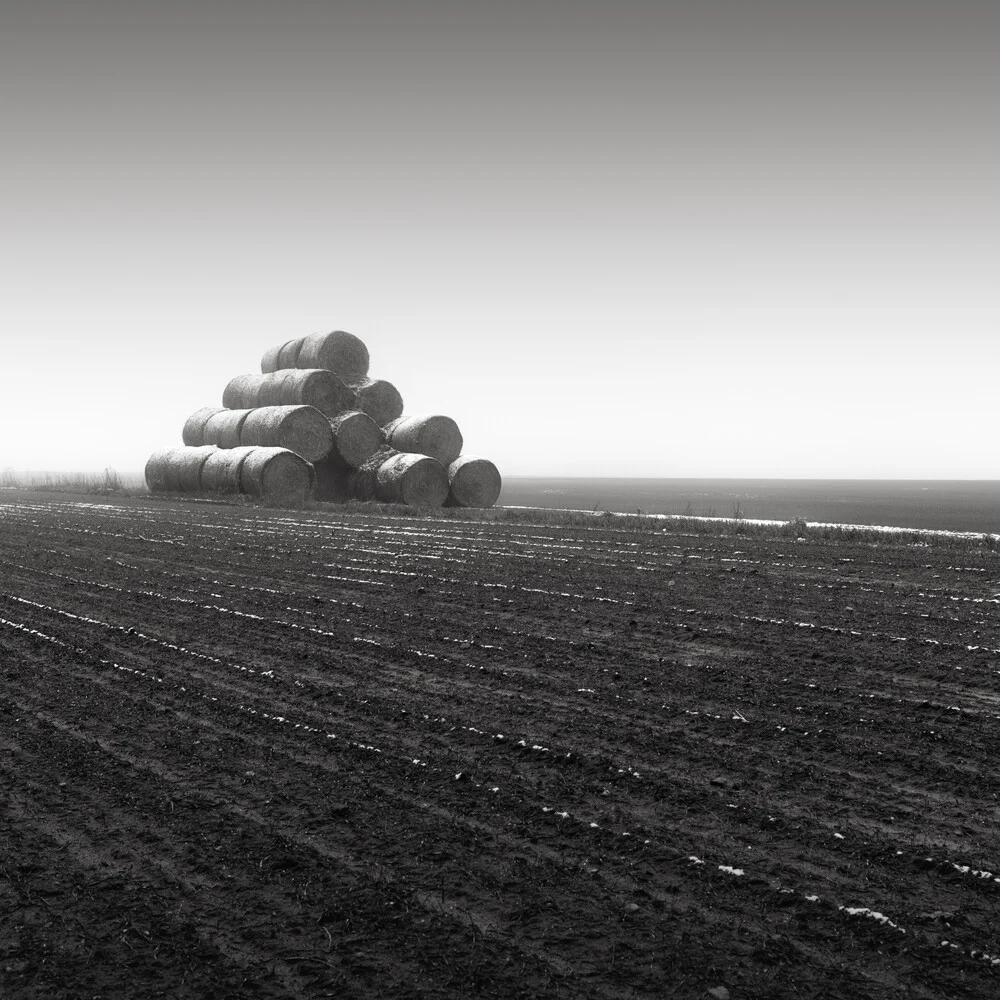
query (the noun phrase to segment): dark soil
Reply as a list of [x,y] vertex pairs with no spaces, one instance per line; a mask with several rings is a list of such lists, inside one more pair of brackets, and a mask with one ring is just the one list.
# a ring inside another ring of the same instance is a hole
[[723,985],[734,998],[996,997],[1000,992],[1000,555],[967,544],[851,541],[718,531],[712,535],[606,518],[580,525],[322,507],[302,513],[150,498],[116,500],[0,492],[0,996],[81,998],[496,997],[700,997]]

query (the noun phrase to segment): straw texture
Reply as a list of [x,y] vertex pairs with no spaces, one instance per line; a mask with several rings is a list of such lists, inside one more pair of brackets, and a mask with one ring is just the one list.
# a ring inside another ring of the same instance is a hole
[[261,358],[261,372],[266,373],[272,372],[287,368],[296,368],[297,356],[303,338],[297,338],[283,343],[267,350]]
[[471,455],[462,455],[447,467],[449,490],[446,505],[473,508],[483,508],[492,507],[498,498],[502,487],[502,480],[498,469],[491,461]]
[[255,449],[242,446],[228,449],[216,449],[207,459],[201,469],[201,488],[204,493],[238,494],[240,490],[240,473],[244,459]]
[[187,446],[199,446],[205,444],[204,435],[204,429],[208,419],[220,410],[216,407],[203,407],[191,415],[185,422],[182,433],[183,443]]
[[242,375],[230,380],[223,394],[223,405],[233,408],[290,405],[311,405],[329,417],[355,408],[356,392],[334,372],[321,369],[284,369],[263,375]]
[[431,456],[445,467],[458,458],[462,451],[463,439],[457,424],[452,418],[441,415],[414,415],[399,418],[388,423],[383,429],[386,442],[399,451]]
[[241,492],[261,499],[267,504],[278,506],[300,506],[312,498],[314,489],[314,471],[312,466],[300,456],[289,450],[281,448],[258,447],[250,450],[243,460],[240,471]]
[[367,379],[351,384],[356,393],[355,408],[367,414],[381,427],[402,416],[404,406],[402,398],[397,388],[390,382],[380,379]]
[[294,367],[305,368],[322,368],[335,371],[348,383],[361,381],[367,377],[370,362],[368,349],[360,339],[353,335],[344,331],[334,331],[326,334],[314,334],[303,338]]
[[339,414],[330,421],[334,442],[330,457],[338,459],[347,467],[358,468],[371,458],[382,445],[382,434],[378,424],[367,414],[356,410]]
[[247,409],[236,410],[223,408],[218,410],[208,418],[204,425],[202,435],[202,443],[208,445],[214,445],[221,448],[232,448],[244,443],[242,439],[242,429],[250,414],[255,411]]
[[327,456],[333,447],[333,433],[329,419],[314,407],[301,405],[260,407],[249,411],[241,426],[238,444],[284,448],[294,452],[309,462],[315,462]]
[[376,498],[382,502],[403,504],[411,506],[442,506],[448,494],[448,482],[446,469],[440,462],[427,456],[410,453],[401,453],[390,458],[380,465],[376,473]]
[[224,408],[235,409],[252,408],[260,405],[258,398],[259,387],[261,378],[266,377],[252,374],[244,374],[235,377],[228,382],[222,394],[222,404]]
[[147,461],[145,469],[145,479],[152,492],[191,492],[196,493],[200,491],[200,474],[203,464],[216,449],[210,446],[189,447],[185,446],[164,449],[154,452]]

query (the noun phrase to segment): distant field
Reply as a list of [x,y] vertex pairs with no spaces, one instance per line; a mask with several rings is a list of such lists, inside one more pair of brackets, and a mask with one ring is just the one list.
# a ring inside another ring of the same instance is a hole
[[744,517],[787,521],[800,516],[809,521],[1000,533],[1000,481],[794,480],[556,478],[506,477],[500,500],[500,504],[647,513],[731,517],[737,508]]
[[574,520],[337,508],[292,512],[153,498],[102,498],[0,491],[0,960],[0,995],[172,997],[697,997],[725,985],[735,998],[994,998],[1000,989],[1000,806],[1000,555],[986,545],[951,539],[837,539],[605,518]]

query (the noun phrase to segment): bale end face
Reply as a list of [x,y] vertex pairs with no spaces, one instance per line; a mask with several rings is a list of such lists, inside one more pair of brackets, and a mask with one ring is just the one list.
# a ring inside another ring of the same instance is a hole
[[363,380],[367,377],[370,362],[368,348],[359,338],[347,332],[338,330],[323,334],[314,334],[303,338],[296,359],[296,366],[300,368],[319,368],[334,371],[346,382],[351,383]]
[[461,456],[448,466],[449,491],[446,506],[452,506],[472,508],[488,508],[495,504],[501,492],[502,480],[497,467],[489,460],[472,456]]
[[376,475],[376,498],[386,503],[398,503],[410,506],[421,506],[438,507],[443,505],[448,495],[448,481],[446,468],[439,462],[429,456],[410,453],[402,453],[389,459],[380,466]]
[[286,448],[254,447],[244,459],[240,471],[240,481],[241,491],[262,500],[267,505],[285,507],[302,506],[314,497],[314,469],[305,459]]

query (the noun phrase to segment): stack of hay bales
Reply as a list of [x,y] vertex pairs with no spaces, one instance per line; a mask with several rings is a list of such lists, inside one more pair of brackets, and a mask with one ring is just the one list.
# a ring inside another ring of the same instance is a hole
[[323,501],[372,500],[418,506],[490,507],[498,500],[502,480],[494,463],[462,452],[463,437],[455,420],[439,414],[403,416],[403,399],[393,383],[369,376],[369,353],[365,344],[351,333],[336,331],[294,339],[268,349],[261,358],[261,374],[239,375],[229,381],[222,395],[222,407],[202,407],[183,424],[183,447],[156,451],[147,464],[146,478],[151,490],[199,493],[245,493],[277,505],[299,504],[312,496]]

